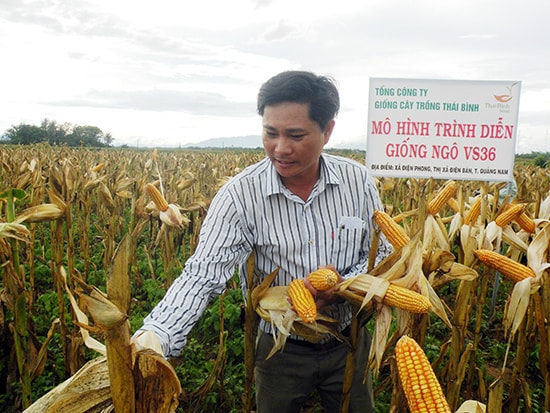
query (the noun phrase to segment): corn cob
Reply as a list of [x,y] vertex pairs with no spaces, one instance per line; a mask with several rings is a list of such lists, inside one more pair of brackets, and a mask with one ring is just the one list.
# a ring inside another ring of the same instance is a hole
[[407,244],[410,240],[409,236],[405,232],[403,228],[399,225],[386,213],[378,210],[379,211],[374,211],[373,216],[375,221],[390,243],[397,249],[401,248]]
[[451,413],[451,410],[440,385],[427,357],[423,350],[413,338],[406,336],[402,336],[398,341],[395,347],[396,360],[398,373],[409,407],[410,413]]
[[460,207],[456,198],[452,197],[447,201],[447,203],[455,213],[458,213],[460,211]]
[[426,297],[410,289],[394,284],[390,284],[382,301],[383,304],[408,311],[412,313],[423,314],[428,313],[431,309],[431,303]]
[[106,163],[102,162],[98,164],[91,168],[92,173],[93,172],[97,172],[104,168],[105,164]]
[[[386,289],[383,297],[381,291],[374,294],[382,298],[382,304],[401,309],[414,313],[428,313],[431,309],[431,304],[429,300],[421,294],[408,288],[395,284],[390,283]],[[362,274],[345,280],[340,285],[339,292],[343,292],[347,290],[354,295],[364,297],[369,291],[373,292],[373,288],[376,288],[377,278],[369,274]]]
[[444,186],[428,204],[427,210],[429,214],[433,215],[437,214],[450,198],[454,196],[458,188],[458,185],[456,181],[448,181]]
[[54,221],[64,216],[65,212],[64,208],[61,207],[56,204],[52,203],[48,203],[44,204],[41,204],[30,207],[22,211],[16,218],[14,222],[19,223],[24,222],[31,223],[35,223],[49,221]]
[[474,225],[477,220],[480,214],[481,210],[481,200],[482,200],[481,196],[477,196],[464,218],[464,224],[467,225]]
[[500,214],[495,218],[495,222],[498,226],[503,227],[507,225],[523,213],[526,207],[526,204],[511,204],[513,205],[508,205],[506,209]]
[[335,286],[339,279],[338,274],[334,271],[328,268],[320,268],[312,272],[306,277],[314,288],[319,291],[325,291]]
[[535,231],[536,225],[533,219],[530,217],[524,212],[520,214],[514,219],[519,225],[522,229],[529,233],[533,233]]
[[145,187],[145,188],[147,192],[150,196],[157,207],[160,211],[165,212],[168,208],[168,204],[166,200],[159,190],[152,184],[151,183],[147,183]]
[[302,279],[296,279],[291,281],[288,287],[288,293],[295,311],[302,320],[308,323],[314,323],[317,316],[317,310],[315,301],[310,291],[306,288]]
[[514,282],[518,282],[528,277],[536,277],[534,271],[529,267],[515,261],[503,255],[493,251],[484,249],[479,249],[474,251],[474,252],[478,259],[488,266],[495,269]]

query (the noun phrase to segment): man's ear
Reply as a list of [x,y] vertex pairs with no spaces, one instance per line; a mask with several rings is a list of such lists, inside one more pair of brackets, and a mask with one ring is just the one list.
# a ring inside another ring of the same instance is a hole
[[324,132],[323,130],[324,138],[324,144],[327,144],[329,140],[335,125],[335,121],[333,118],[326,126]]

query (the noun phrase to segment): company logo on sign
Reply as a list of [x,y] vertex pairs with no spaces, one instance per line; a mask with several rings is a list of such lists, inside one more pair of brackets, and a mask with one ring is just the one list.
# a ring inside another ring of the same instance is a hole
[[495,100],[501,103],[506,103],[510,101],[513,97],[512,93],[513,87],[519,83],[517,82],[513,82],[510,87],[506,87],[507,91],[507,93],[498,95],[493,95]]
[[513,93],[514,86],[515,86],[520,82],[514,82],[509,86],[505,87],[506,92],[501,94],[493,94],[493,98],[498,103],[486,103],[487,108],[498,109],[498,113],[507,113],[510,111],[510,107],[509,102],[514,98]]

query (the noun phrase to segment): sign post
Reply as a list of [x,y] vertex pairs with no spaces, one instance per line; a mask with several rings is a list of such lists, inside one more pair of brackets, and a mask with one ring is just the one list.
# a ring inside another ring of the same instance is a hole
[[483,81],[370,78],[366,165],[374,176],[447,179],[505,181],[512,181],[521,83],[517,81]]

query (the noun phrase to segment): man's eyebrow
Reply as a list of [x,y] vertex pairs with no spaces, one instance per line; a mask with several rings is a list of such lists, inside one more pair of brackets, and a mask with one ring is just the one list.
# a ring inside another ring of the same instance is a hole
[[[304,128],[288,128],[283,131],[289,134],[302,133],[306,132],[306,129]],[[276,127],[267,124],[264,124],[263,127],[265,129],[274,131],[278,129]]]

